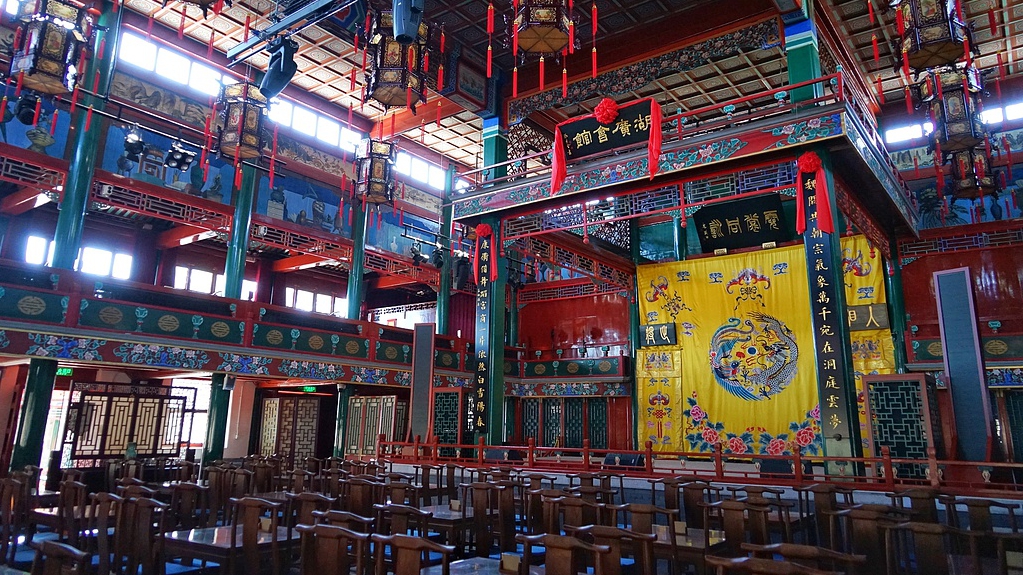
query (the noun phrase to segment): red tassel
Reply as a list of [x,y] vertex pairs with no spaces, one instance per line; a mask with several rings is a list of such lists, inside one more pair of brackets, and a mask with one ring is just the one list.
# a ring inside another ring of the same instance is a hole
[[358,53],[359,47],[359,42],[360,38],[358,34],[354,34],[354,40],[353,47],[354,53]]
[[879,62],[879,50],[877,38],[876,34],[872,34],[871,38],[872,42],[873,55],[875,63]]
[[592,63],[591,68],[592,68],[591,72],[591,76],[594,80],[597,76],[597,49],[595,46],[592,48],[591,55]]
[[22,29],[20,27],[16,29],[14,40],[12,44],[13,50],[16,52],[21,49]]
[[442,29],[440,37],[440,51],[442,54],[445,52],[445,48],[446,36],[444,31]]
[[439,128],[441,125],[441,116],[442,108],[441,103],[442,102],[438,101],[436,111],[436,126]]
[[494,13],[495,13],[492,1],[488,6],[487,19],[487,33],[491,35],[494,33]]
[[89,106],[86,117],[85,128],[86,131],[88,131],[90,127],[93,111],[93,107]]
[[94,94],[99,94],[100,78],[100,72],[97,70],[94,76],[94,81],[93,85],[92,90]]
[[360,112],[362,112],[364,108],[365,102],[365,94],[366,86],[364,85],[360,87]]
[[976,172],[976,176],[978,180],[983,180],[986,174],[982,160],[978,158],[974,163],[974,168]]
[[55,109],[53,113],[53,116],[51,120],[50,132],[49,132],[52,137],[55,133],[55,129],[58,121],[58,116],[59,110]]
[[871,0],[867,1],[869,21],[872,27],[875,23],[875,15],[873,7]]
[[513,68],[512,81],[512,95],[515,99],[518,95],[518,68],[517,66]]
[[901,6],[899,6],[896,11],[896,15],[897,33],[901,38],[905,33],[905,25],[903,11]]
[[997,25],[995,12],[993,6],[990,6],[987,12],[989,26],[990,32],[992,36],[997,36]]
[[148,19],[147,27],[146,31],[147,39],[151,39],[152,35],[152,30],[154,22],[154,18],[151,14]]
[[353,109],[351,105],[349,105],[348,108],[347,125],[350,130],[352,127],[353,113]]
[[118,0],[114,0],[112,4],[112,11],[113,13],[117,13],[119,8],[119,2]]
[[487,52],[487,78],[492,78],[492,56],[493,52],[492,45],[488,45]]
[[42,99],[37,99],[34,111],[34,114],[32,124],[33,126],[37,126],[38,122],[41,113]]
[[17,80],[15,92],[15,96],[20,96],[22,90],[24,75],[23,69],[19,74]]
[[591,20],[592,36],[595,42],[597,33],[598,23],[598,10],[597,5],[595,0],[591,9]]
[[404,218],[405,212],[406,211],[402,210],[399,213],[399,224],[400,226],[404,226]]
[[540,91],[543,91],[545,86],[545,60],[542,55],[539,60],[539,87]]
[[423,70],[428,72],[429,68],[429,54],[430,52],[428,50],[423,52]]
[[213,7],[213,11],[216,15],[220,15],[223,9],[224,4],[224,0],[217,0],[214,5]]
[[350,71],[350,91],[354,91],[355,90],[356,82],[356,69],[353,67]]
[[567,98],[568,84],[567,68],[563,68],[562,77],[562,98]]
[[182,5],[180,13],[180,18],[177,33],[179,40],[183,38],[186,21],[186,6]]
[[881,75],[879,73],[876,77],[876,89],[878,97],[879,103],[883,106],[885,102],[884,93]]
[[574,54],[575,32],[575,26],[574,21],[570,21],[569,26],[569,36],[568,51],[570,54]]
[[437,87],[437,92],[439,93],[443,91],[444,87],[444,67],[441,63],[438,68]]
[[376,223],[377,229],[378,231],[382,229],[382,222],[383,218],[381,214],[378,209]]
[[251,16],[247,15],[245,19],[243,33],[243,40],[246,41],[249,39],[250,34]]
[[1002,100],[1001,85],[1001,81],[997,79],[994,82],[995,86],[996,98],[998,101],[1000,105]]
[[105,52],[106,40],[105,38],[101,40],[99,44],[98,49],[96,56],[98,59],[102,59]]
[[996,52],[997,63],[998,73],[999,80],[1004,81],[1006,76],[1006,72],[1004,64],[1002,58],[1001,52]]
[[212,59],[214,48],[215,34],[215,30],[211,29],[209,41],[208,40],[207,57],[208,59]]
[[72,93],[70,108],[70,113],[74,113],[76,109],[79,92],[79,88],[77,83]]
[[353,219],[353,213],[354,209],[353,205],[348,207],[347,219],[347,223],[349,227],[352,227],[353,222],[352,217]]
[[913,113],[912,99],[911,98],[909,87],[904,87],[905,102],[907,114],[912,115]]
[[908,60],[908,52],[903,49],[902,58],[902,64],[903,72],[908,82],[910,78],[910,70]]
[[913,157],[914,169],[914,177],[915,179],[919,179],[920,175],[918,158],[915,156]]
[[415,59],[416,61],[415,49],[413,45],[408,46],[407,61],[407,67],[410,72],[415,69]]

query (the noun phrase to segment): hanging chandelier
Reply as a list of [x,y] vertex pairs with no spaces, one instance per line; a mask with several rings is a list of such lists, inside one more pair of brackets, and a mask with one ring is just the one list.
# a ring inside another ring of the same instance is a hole
[[380,11],[372,24],[368,42],[372,65],[369,71],[366,92],[367,96],[381,103],[386,108],[407,106],[415,113],[417,103],[426,103],[426,71],[428,67],[428,47],[433,31],[427,23],[420,23],[417,33],[410,44],[404,45],[394,37],[394,19],[392,11]]
[[219,141],[219,149],[222,156],[234,157],[235,161],[254,158],[261,156],[263,145],[263,122],[266,115],[267,100],[255,84],[243,82],[223,86],[215,108],[220,110]]
[[368,205],[390,204],[394,198],[394,190],[395,186],[393,168],[397,153],[397,147],[394,142],[378,139],[367,138],[362,141],[356,151],[356,158],[357,168],[355,192]]
[[61,94],[72,91],[82,74],[82,49],[88,38],[88,14],[85,9],[57,0],[39,0],[35,2],[22,1],[19,5],[18,26],[13,45],[13,55],[10,61],[9,77],[17,78],[18,86],[44,94]]
[[983,88],[981,75],[974,65],[960,65],[925,71],[923,81],[917,87],[921,101],[927,105],[928,115],[933,127],[932,140],[936,149],[951,152],[975,147],[985,140],[986,130],[980,116],[980,100]]
[[889,5],[896,10],[896,37],[894,41],[896,54],[902,54],[902,65],[918,72],[926,69],[954,64],[967,51],[972,43],[970,30],[962,14],[962,0],[892,0]]

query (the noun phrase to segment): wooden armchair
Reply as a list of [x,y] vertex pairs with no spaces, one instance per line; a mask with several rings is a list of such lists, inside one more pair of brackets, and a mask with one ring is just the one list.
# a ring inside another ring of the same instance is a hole
[[[375,575],[419,575],[422,569],[428,565],[427,557],[430,552],[441,554],[442,575],[450,575],[450,558],[456,549],[452,546],[442,545],[424,538],[397,534],[388,536],[377,534],[371,535],[372,542],[381,548],[373,553],[376,557],[375,568]],[[390,549],[390,554],[384,552],[385,547]],[[388,557],[392,564],[388,566]]]
[[86,575],[90,563],[88,554],[69,545],[53,541],[43,541],[38,548],[30,571],[30,575]]

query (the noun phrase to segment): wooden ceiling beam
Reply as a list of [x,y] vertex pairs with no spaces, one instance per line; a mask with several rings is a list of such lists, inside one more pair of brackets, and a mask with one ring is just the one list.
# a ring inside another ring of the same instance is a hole
[[14,216],[22,214],[32,209],[46,204],[50,202],[49,196],[45,193],[36,188],[22,187],[16,191],[4,197],[0,202],[0,214]]
[[156,242],[158,249],[169,249],[178,247],[213,237],[215,232],[199,227],[187,225],[179,225],[163,232],[158,237]]
[[330,263],[335,261],[320,255],[312,254],[301,254],[274,261],[272,267],[273,273],[287,273],[311,268]]

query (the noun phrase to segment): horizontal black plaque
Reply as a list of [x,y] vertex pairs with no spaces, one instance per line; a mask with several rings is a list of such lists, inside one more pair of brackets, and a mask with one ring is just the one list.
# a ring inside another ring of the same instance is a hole
[[766,194],[745,199],[708,205],[699,209],[693,216],[700,240],[702,251],[706,253],[719,249],[736,249],[757,246],[770,242],[781,242],[790,238],[785,223],[781,200],[779,194]]

